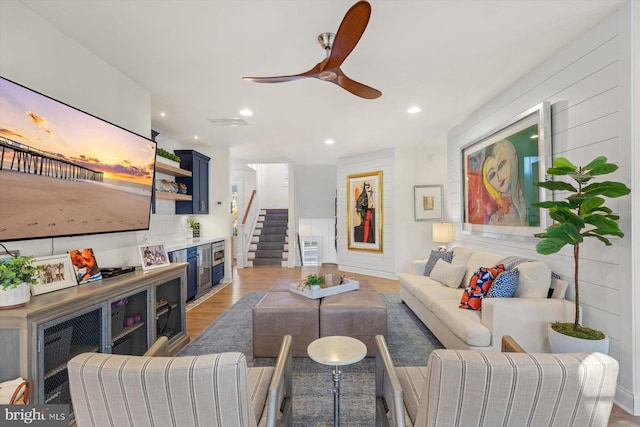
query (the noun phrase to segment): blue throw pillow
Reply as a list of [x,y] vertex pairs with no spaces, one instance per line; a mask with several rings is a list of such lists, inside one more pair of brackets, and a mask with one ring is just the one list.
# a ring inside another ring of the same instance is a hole
[[489,290],[487,297],[502,298],[511,298],[515,293],[518,284],[519,272],[517,268],[512,270],[501,273],[497,276]]
[[430,276],[431,272],[433,269],[438,259],[444,259],[442,260],[448,263],[451,263],[453,256],[453,251],[432,251],[425,267],[424,276]]

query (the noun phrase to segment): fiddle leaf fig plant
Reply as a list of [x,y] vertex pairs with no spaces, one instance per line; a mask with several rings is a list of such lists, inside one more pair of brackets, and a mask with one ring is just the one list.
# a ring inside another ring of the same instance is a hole
[[532,203],[533,207],[548,209],[550,217],[554,220],[554,224],[548,227],[545,232],[533,235],[542,239],[536,246],[536,252],[545,255],[556,253],[566,245],[573,246],[575,303],[575,318],[573,324],[557,322],[552,324],[552,328],[560,333],[580,338],[593,339],[604,339],[604,334],[600,331],[584,327],[579,324],[579,273],[580,245],[588,238],[594,238],[608,246],[612,245],[608,237],[625,237],[618,224],[619,216],[613,213],[612,209],[606,206],[604,197],[617,198],[630,194],[630,190],[624,183],[609,181],[593,182],[597,177],[615,172],[619,166],[607,162],[607,157],[599,156],[585,166],[576,166],[562,156],[554,159],[553,166],[546,171],[550,176],[566,178],[573,181],[549,180],[537,183],[538,186],[552,191],[560,191],[570,193],[562,200]]
[[42,268],[32,265],[36,258],[30,257],[18,256],[0,260],[0,287],[4,290],[11,288],[15,288],[19,285],[25,282],[31,284],[38,284],[37,274]]

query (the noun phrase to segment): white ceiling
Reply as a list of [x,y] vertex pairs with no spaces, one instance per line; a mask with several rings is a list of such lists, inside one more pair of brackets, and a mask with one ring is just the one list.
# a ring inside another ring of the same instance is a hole
[[[402,145],[427,144],[442,140],[446,131],[615,10],[625,0],[422,0],[371,0],[372,15],[364,35],[341,69],[351,78],[382,91],[382,98],[365,101],[332,84],[310,79],[274,84],[259,84],[242,80],[241,76],[275,76],[305,72],[325,57],[316,39],[321,32],[335,32],[347,10],[356,0],[255,0],[23,0],[29,8],[151,92],[152,127],[196,148],[211,144],[229,145],[233,163],[292,162],[299,164],[335,164],[340,157]],[[209,120],[239,118],[239,110],[248,107],[255,113],[246,119],[248,127],[217,127]],[[415,115],[408,115],[405,110],[415,104],[423,110]],[[336,140],[332,147],[322,143],[327,137]]]

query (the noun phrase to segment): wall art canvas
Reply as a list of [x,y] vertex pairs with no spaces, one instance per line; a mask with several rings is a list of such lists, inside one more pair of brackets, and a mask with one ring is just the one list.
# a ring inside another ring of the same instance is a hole
[[77,278],[78,284],[82,284],[101,279],[102,277],[94,252],[91,248],[69,250],[69,255]]
[[141,261],[142,269],[144,270],[148,270],[165,266],[169,265],[170,263],[165,247],[161,244],[156,245],[143,245],[139,246],[139,252]]
[[41,257],[36,258],[33,265],[41,267],[37,280],[37,285],[31,285],[31,291],[32,295],[38,295],[78,285],[69,254],[64,254]]
[[383,252],[382,237],[382,171],[371,172],[351,175],[347,175],[347,198],[348,250]]
[[539,208],[532,208],[532,203],[545,200],[545,191],[536,186],[537,181],[544,180],[546,157],[551,155],[549,103],[542,103],[513,118],[498,128],[465,146],[462,151],[462,171],[464,220],[462,230],[480,234],[490,234],[514,236],[529,236],[544,229],[546,221]]
[[444,216],[443,189],[443,185],[418,185],[414,187],[414,213],[415,221],[443,220]]

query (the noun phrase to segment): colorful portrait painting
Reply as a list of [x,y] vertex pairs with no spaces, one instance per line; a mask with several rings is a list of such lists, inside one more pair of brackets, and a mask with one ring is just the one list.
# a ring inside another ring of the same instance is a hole
[[464,186],[464,202],[465,224],[473,230],[498,231],[507,227],[511,230],[515,227],[540,228],[542,220],[540,210],[531,206],[534,203],[541,201],[541,192],[536,183],[542,179],[540,175],[545,169],[540,166],[544,159],[544,145],[541,140],[543,133],[539,115],[534,113],[527,116],[502,129],[494,134],[475,143],[463,150]]
[[348,249],[375,251],[382,252],[382,235],[381,231],[382,217],[382,171],[352,175],[347,176],[348,226],[349,233],[348,244]]

